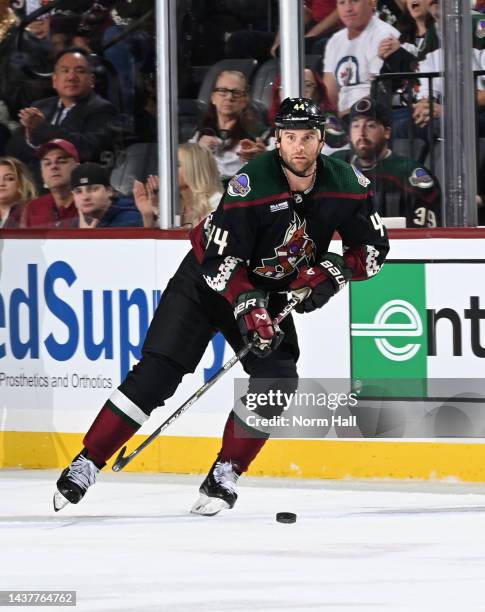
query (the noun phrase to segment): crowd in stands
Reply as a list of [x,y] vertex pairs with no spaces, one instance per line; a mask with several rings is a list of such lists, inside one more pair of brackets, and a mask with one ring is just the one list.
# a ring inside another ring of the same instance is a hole
[[[42,0],[0,1],[0,228],[44,228],[157,227],[159,178],[152,168],[136,172],[122,193],[116,190],[111,172],[125,163],[130,147],[157,143],[155,0],[82,0],[67,11],[65,2],[52,12]],[[332,154],[357,166],[371,181],[373,194],[382,216],[404,218],[407,227],[433,227],[440,224],[442,202],[438,168],[431,153],[439,133],[443,85],[441,78],[422,79],[420,73],[442,70],[439,24],[439,0],[302,0],[306,59],[303,96],[313,98],[327,118],[325,154]],[[281,99],[277,0],[183,0],[177,3],[180,127],[177,227],[192,228],[216,207],[228,180],[254,157],[275,147],[273,122]],[[485,70],[485,3],[477,2],[470,18],[473,24],[473,70]],[[476,78],[477,137],[485,137],[485,76]],[[485,218],[484,194],[477,196],[479,219]],[[479,172],[478,194],[485,193],[485,188]],[[393,72],[393,78],[380,78]]]

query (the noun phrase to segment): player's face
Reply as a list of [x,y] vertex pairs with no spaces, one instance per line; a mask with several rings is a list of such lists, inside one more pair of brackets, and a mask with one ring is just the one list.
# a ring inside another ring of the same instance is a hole
[[62,149],[54,148],[46,153],[41,160],[41,168],[42,176],[45,186],[50,189],[57,188],[69,185],[71,173],[77,163],[73,158],[68,156]]
[[340,19],[346,28],[351,30],[360,29],[366,26],[370,19],[373,13],[373,4],[372,0],[337,0],[337,11]]
[[295,170],[299,173],[305,173],[312,168],[321,150],[322,144],[320,140],[320,131],[316,129],[310,130],[281,130],[279,147],[281,156],[287,165],[291,170]]
[[72,191],[76,208],[85,215],[90,215],[96,217],[100,217],[109,207],[111,203],[111,199],[113,192],[111,188],[106,186],[93,184],[94,185],[84,185],[75,187]]
[[350,126],[350,136],[352,148],[358,157],[363,160],[369,161],[377,159],[386,147],[390,136],[390,130],[374,119],[362,116],[353,119]]
[[7,205],[13,204],[19,200],[20,196],[16,177],[9,165],[0,165],[0,204]]

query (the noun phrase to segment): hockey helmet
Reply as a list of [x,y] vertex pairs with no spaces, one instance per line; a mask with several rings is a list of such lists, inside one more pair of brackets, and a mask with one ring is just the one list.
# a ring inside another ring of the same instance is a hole
[[326,119],[317,104],[308,98],[287,98],[281,102],[278,113],[275,118],[275,128],[280,129],[319,129],[323,140]]

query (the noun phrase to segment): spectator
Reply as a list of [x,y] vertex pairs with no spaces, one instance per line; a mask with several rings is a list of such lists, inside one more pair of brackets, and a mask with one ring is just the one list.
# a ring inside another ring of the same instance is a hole
[[195,144],[187,143],[180,145],[178,153],[178,161],[179,165],[178,180],[180,199],[180,214],[182,226],[194,227],[217,207],[224,191],[216,163],[212,154],[208,151]]
[[[179,146],[178,153],[178,183],[180,198],[180,225],[194,227],[217,207],[224,191],[213,155],[207,150],[194,143],[186,143]],[[143,217],[143,223],[145,227],[156,227],[158,218],[158,177],[149,176],[145,187],[141,181],[135,181],[133,191],[136,205]]]
[[21,161],[11,157],[0,157],[0,227],[11,229],[19,227],[24,205],[27,202],[36,196],[36,190],[35,185],[28,169]]
[[381,72],[409,72],[415,70],[419,61],[423,60],[427,53],[433,51],[439,47],[439,42],[435,25],[435,20],[429,10],[429,0],[406,0],[405,8],[401,17],[396,24],[397,29],[401,32],[398,39],[392,36],[382,39],[378,48],[378,56],[385,61]]
[[9,2],[6,0],[0,0],[0,44],[5,40],[9,33],[18,23],[18,19],[14,11],[9,6]]
[[397,27],[397,23],[401,17],[404,10],[405,4],[405,0],[377,0],[376,5],[376,11],[379,18],[389,24],[393,26]]
[[333,156],[351,163],[371,181],[373,196],[376,200],[376,208],[382,216],[405,216],[407,227],[436,227],[440,220],[441,204],[441,191],[437,179],[426,169],[413,160],[395,153],[388,147],[391,136],[391,114],[386,106],[379,103],[374,103],[368,98],[363,98],[353,105],[349,114],[351,150],[335,152]]
[[[421,79],[417,99],[413,105],[411,122],[406,117],[395,123],[394,133],[401,137],[408,137],[410,128],[415,135],[425,140],[429,140],[430,130],[434,138],[440,137],[440,120],[442,113],[443,79],[439,77],[432,80],[432,95],[431,95],[429,82],[427,78]],[[472,70],[481,70],[485,68],[485,55],[482,50],[485,30],[482,26],[483,20],[479,19],[482,15],[472,14],[473,31]],[[437,48],[428,53],[418,65],[417,76],[423,72],[442,72],[443,61],[441,48]],[[485,82],[483,78],[477,78],[476,99],[478,110],[478,135],[481,137],[485,136]],[[434,18],[439,19],[439,4],[434,3]],[[430,119],[433,119],[430,127]]]
[[399,37],[399,32],[392,26],[384,22],[374,15],[373,6],[373,0],[337,0],[337,8],[340,19],[345,27],[333,35],[326,45],[324,60],[324,80],[331,104],[337,107],[341,116],[346,115],[354,102],[370,93],[370,87],[372,76],[378,74],[382,67],[383,61],[378,55],[378,48],[381,40],[389,36]]
[[215,80],[209,109],[202,121],[201,126],[190,141],[210,150],[214,154],[220,174],[224,179],[232,176],[248,161],[266,150],[263,140],[259,137],[265,128],[258,121],[254,110],[250,107],[247,81],[244,75],[238,71],[224,70],[218,74]]
[[44,185],[50,192],[33,200],[25,206],[22,217],[21,228],[61,228],[72,227],[72,220],[78,216],[71,191],[70,182],[72,172],[79,163],[79,155],[72,143],[62,139],[55,139],[43,144],[36,153],[40,160],[41,172]]
[[7,150],[28,163],[33,163],[35,149],[47,141],[57,138],[68,140],[76,147],[81,161],[99,159],[104,151],[113,149],[113,138],[110,125],[117,115],[111,103],[94,93],[94,77],[88,54],[84,49],[72,47],[63,51],[56,57],[52,79],[52,84],[58,95],[41,101],[35,102],[29,107],[22,109],[19,114],[22,127],[14,133]]
[[[401,33],[399,39],[390,36],[381,40],[378,50],[379,57],[383,60],[382,73],[413,72],[428,53],[440,47],[435,25],[435,20],[429,9],[429,0],[406,0],[405,9],[396,26]],[[393,123],[397,122],[404,118],[409,118],[412,101],[413,84],[417,84],[417,79],[410,83],[399,78],[386,82],[385,90],[396,93],[392,100],[393,112]]]
[[[34,101],[53,94],[50,82],[42,79],[32,77],[32,72],[45,73],[52,71],[52,59],[50,55],[50,48],[45,39],[38,38],[39,28],[32,24],[32,30],[26,29],[20,34],[18,29],[14,24],[2,39],[0,43],[0,98],[8,108],[10,119],[17,118],[20,109],[31,104]],[[21,38],[22,52],[18,51],[18,43]],[[0,0],[0,5],[5,3]]]
[[[330,111],[334,110],[330,103],[325,86],[319,74],[315,70],[308,68],[304,68],[304,97],[310,98],[319,106],[321,111]],[[268,111],[268,122],[270,126],[274,126],[274,121],[279,109],[281,102],[281,77],[279,74],[275,79],[272,92],[272,104]]]
[[141,216],[132,199],[124,197],[116,197],[113,189],[110,184],[109,172],[99,164],[87,162],[77,166],[73,171],[71,177],[71,186],[78,215],[73,226],[88,229],[92,228],[125,227],[133,226],[138,227],[143,225]]
[[42,17],[32,22],[27,26],[26,30],[36,38],[40,41],[43,41],[46,45],[50,43],[49,37],[50,37],[50,15],[43,15]]

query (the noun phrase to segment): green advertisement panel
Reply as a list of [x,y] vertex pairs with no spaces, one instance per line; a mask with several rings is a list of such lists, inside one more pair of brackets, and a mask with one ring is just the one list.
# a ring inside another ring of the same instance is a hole
[[369,384],[373,380],[389,379],[388,387],[384,395],[411,396],[426,394],[427,360],[427,333],[425,271],[425,263],[387,263],[376,277],[364,282],[351,282],[351,327],[352,379]]

